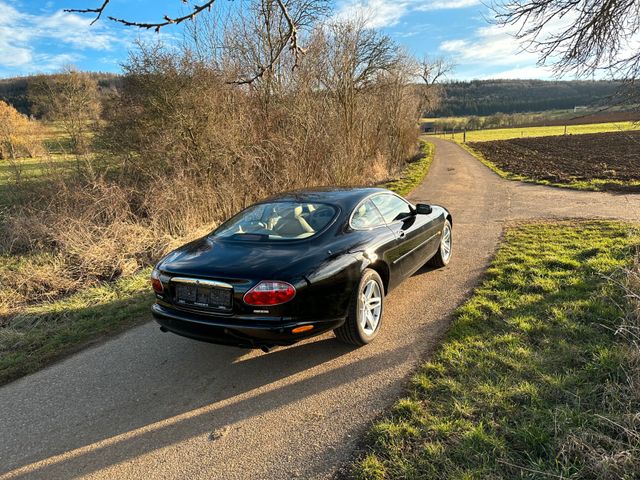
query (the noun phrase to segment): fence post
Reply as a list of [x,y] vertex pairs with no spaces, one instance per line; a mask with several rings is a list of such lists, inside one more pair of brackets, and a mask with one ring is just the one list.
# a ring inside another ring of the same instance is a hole
[[466,127],[463,131],[463,143],[466,143]]
[[564,135],[567,135],[567,125],[565,125],[564,128]]

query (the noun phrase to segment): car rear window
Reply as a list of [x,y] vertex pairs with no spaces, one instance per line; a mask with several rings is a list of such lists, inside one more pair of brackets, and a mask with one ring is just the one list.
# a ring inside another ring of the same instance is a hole
[[288,201],[261,203],[250,207],[229,220],[212,233],[214,237],[244,240],[291,240],[309,238],[322,230],[333,220],[337,213],[337,208],[329,204]]

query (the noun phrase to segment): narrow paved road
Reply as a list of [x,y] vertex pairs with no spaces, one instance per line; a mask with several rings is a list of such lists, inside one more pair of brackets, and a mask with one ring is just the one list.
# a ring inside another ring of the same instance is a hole
[[364,429],[399,395],[416,364],[436,346],[448,326],[451,313],[470,293],[496,249],[504,222],[518,219],[580,217],[640,220],[640,195],[617,195],[564,190],[502,180],[454,144],[436,139],[436,158],[426,181],[413,192],[412,199],[448,205],[454,215],[454,259],[446,269],[431,271],[424,268],[388,297],[385,323],[376,343],[354,351],[338,343],[329,335],[267,354],[199,343],[161,332],[151,322],[0,389],[0,478],[181,478],[232,479],[327,478],[347,460]]

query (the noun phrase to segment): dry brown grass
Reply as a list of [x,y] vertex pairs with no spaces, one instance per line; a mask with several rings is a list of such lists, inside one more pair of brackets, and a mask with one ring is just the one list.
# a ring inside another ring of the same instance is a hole
[[0,245],[5,253],[20,254],[22,260],[15,266],[0,269],[0,278],[6,311],[24,304],[50,300],[81,287],[104,281],[111,281],[123,275],[128,275],[151,263],[165,250],[171,239],[158,233],[137,219],[131,208],[130,193],[124,188],[101,179],[89,183],[53,182],[39,192],[43,196],[34,204],[14,207],[4,221]]

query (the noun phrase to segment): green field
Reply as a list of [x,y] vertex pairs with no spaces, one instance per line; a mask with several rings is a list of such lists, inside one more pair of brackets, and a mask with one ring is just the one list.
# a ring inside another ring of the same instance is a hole
[[21,201],[21,194],[28,194],[28,192],[18,192],[15,186],[16,182],[25,182],[37,180],[45,181],[48,174],[70,171],[83,167],[83,163],[93,158],[93,154],[80,157],[70,153],[70,139],[61,126],[55,123],[43,125],[43,131],[40,138],[46,150],[46,154],[30,158],[19,158],[12,160],[0,160],[0,205],[7,205]]
[[373,426],[359,460],[353,465],[352,477],[363,479],[446,479],[640,478],[640,438],[632,430],[639,405],[629,381],[637,374],[637,347],[615,333],[623,317],[624,293],[608,276],[624,277],[621,268],[630,265],[640,239],[637,229],[617,222],[591,221],[531,224],[511,228],[475,295],[458,309],[450,332],[434,357],[420,368],[411,381],[407,397],[400,400],[388,415]]
[[[480,130],[470,131],[466,132],[466,142],[479,142],[511,139],[525,137],[540,137],[558,135],[563,135],[565,132],[565,126],[542,126],[538,127],[520,127]],[[636,130],[640,130],[640,124],[633,122],[617,122],[613,123],[603,123],[579,125],[571,125],[566,127],[566,133],[572,135],[594,133],[617,132],[621,131]],[[450,139],[462,143],[465,136],[461,131],[454,134],[437,134],[438,138]]]

